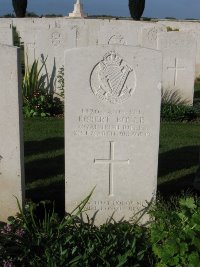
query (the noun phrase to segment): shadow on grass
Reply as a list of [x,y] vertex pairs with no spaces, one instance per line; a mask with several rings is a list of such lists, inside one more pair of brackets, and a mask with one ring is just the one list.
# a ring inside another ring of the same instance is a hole
[[188,174],[184,175],[184,169],[188,169],[199,164],[199,146],[187,146],[189,147],[184,147],[166,152],[159,155],[159,162],[158,173],[159,177],[167,175],[176,171],[183,171],[183,176],[158,185],[158,190],[163,197],[166,198],[176,195],[180,195],[184,192],[185,193],[197,193],[193,187],[193,182],[195,177],[195,173]]
[[[63,215],[65,210],[64,206],[65,200],[65,193],[64,170],[64,138],[60,137],[56,137],[38,141],[29,141],[25,142],[24,147],[24,152],[25,156],[33,156],[32,161],[25,163],[25,170],[26,184],[31,183],[36,183],[33,189],[26,189],[26,199],[30,199],[34,202],[37,203],[43,200],[49,200],[55,203],[55,210],[58,214]],[[64,176],[62,181],[55,180],[59,175]],[[63,152],[60,156],[56,154],[58,150],[63,150]],[[43,185],[38,187],[37,183],[38,182]],[[42,156],[43,153],[46,153],[46,155]]]
[[197,193],[195,189],[193,187],[193,183],[195,175],[195,173],[194,173],[187,175],[176,180],[172,180],[168,182],[166,182],[160,185],[158,185],[158,191],[163,198],[167,199],[171,197],[172,196],[178,196],[182,194],[183,193]]
[[26,156],[35,155],[48,152],[57,150],[62,149],[64,149],[64,138],[58,137],[56,138],[51,138],[43,140],[37,141],[26,141],[24,145],[24,155]]
[[34,202],[37,203],[43,200],[49,200],[53,203],[55,203],[55,212],[59,214],[61,217],[64,216],[65,212],[65,182],[63,178],[63,181],[61,181],[57,182],[45,187],[40,187],[32,189],[26,190],[26,199],[30,199]]
[[159,155],[158,174],[159,177],[161,177],[178,170],[187,169],[192,167],[198,165],[199,159],[199,147],[197,146],[189,146],[187,147],[183,147],[178,149],[165,152]]
[[25,164],[25,171],[26,183],[28,183],[39,180],[39,179],[43,179],[55,176],[62,174],[64,174],[64,154],[59,156],[54,157],[50,157],[48,158],[35,160]]

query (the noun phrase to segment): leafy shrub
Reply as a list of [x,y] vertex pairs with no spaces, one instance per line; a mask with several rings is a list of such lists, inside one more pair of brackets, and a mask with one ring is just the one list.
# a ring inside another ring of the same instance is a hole
[[36,90],[28,102],[26,98],[24,101],[23,112],[25,117],[27,118],[32,117],[46,117],[58,115],[63,113],[63,105],[62,101],[58,98],[57,97],[53,97],[53,95],[38,91],[37,92]]
[[162,89],[161,94],[161,98],[162,104],[167,104],[180,105],[184,105],[188,104],[188,100],[187,99],[183,99],[179,90],[176,90]]
[[164,121],[191,121],[197,118],[198,116],[198,110],[191,106],[180,105],[170,104],[162,104],[161,107],[161,119]]
[[197,119],[200,115],[200,103],[198,106],[195,102],[193,107],[185,104],[189,104],[188,103],[187,99],[182,99],[179,90],[174,91],[172,90],[162,90],[162,94],[161,113],[161,120],[166,121],[191,121]]
[[31,266],[44,267],[60,267],[64,266],[75,267],[91,267],[95,266],[104,267],[118,267],[122,266],[127,267],[149,267],[153,266],[158,267],[184,267],[182,266],[198,267],[200,262],[200,199],[187,196],[174,199],[166,203],[160,200],[151,208],[152,224],[147,228],[126,221],[107,223],[99,227],[95,226],[88,220],[87,224],[80,219],[81,213],[85,211],[85,207],[92,193],[92,191],[71,214],[68,214],[62,219],[55,213],[50,202],[40,202],[39,204],[29,203],[25,206],[24,212],[20,207],[20,213],[15,217],[9,217],[7,224],[0,224],[0,265],[6,267],[27,267]]
[[[71,215],[69,214],[62,220],[58,217],[54,211],[47,211],[47,204],[43,202],[36,204],[30,203],[25,207],[25,211],[21,211],[16,217],[10,217],[9,222],[0,228],[0,265],[8,264],[4,266],[28,267],[30,266],[45,267],[69,266],[79,267],[108,266],[112,267],[129,266],[133,267],[146,266],[150,267],[152,259],[151,254],[151,249],[148,242],[149,238],[149,233],[148,229],[126,222],[110,223],[97,227],[90,223],[85,223],[77,217],[83,210],[90,196],[89,196],[75,209]],[[38,211],[40,211],[40,217],[38,217]]]
[[199,240],[200,232],[200,201],[198,198],[188,197],[183,197],[178,201],[177,205],[171,204],[167,206],[160,203],[158,203],[156,209],[152,213],[155,218],[155,220],[151,227],[151,239],[153,251],[157,258],[157,267],[169,267],[167,266],[181,267],[185,266],[196,267],[200,266],[200,238]]
[[64,98],[64,66],[63,66],[59,68],[57,78],[59,93],[62,98]]
[[23,96],[25,98],[28,100],[30,100],[36,91],[37,92],[48,92],[48,88],[46,85],[46,75],[41,75],[41,73],[45,65],[46,59],[45,60],[39,70],[38,67],[39,63],[37,59],[33,63],[31,67],[29,67],[29,64],[28,59],[27,57],[27,62],[25,70],[25,73],[22,84]]
[[[77,246],[76,255],[80,257],[80,261],[78,262],[76,266],[84,267],[91,266],[136,266],[150,266],[150,247],[148,243],[148,234],[147,229],[141,227],[127,222],[121,222],[119,223],[111,223],[103,225],[98,228],[87,224],[83,224],[76,228],[76,232],[74,232],[74,243],[72,247]],[[79,244],[78,246],[75,244]]]
[[50,93],[46,84],[46,75],[41,74],[42,70],[45,65],[46,59],[38,70],[39,61],[35,60],[29,69],[28,62],[27,58],[27,65],[25,69],[25,74],[23,80],[22,86],[23,96],[23,112],[25,117],[45,117],[52,116],[63,113],[63,105],[62,101],[58,98],[54,97],[53,93]]

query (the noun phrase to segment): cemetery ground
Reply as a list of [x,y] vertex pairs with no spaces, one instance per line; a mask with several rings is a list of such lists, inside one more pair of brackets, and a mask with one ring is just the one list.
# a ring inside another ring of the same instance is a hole
[[[193,183],[197,169],[200,175],[199,149],[200,145],[199,133],[200,117],[200,77],[196,80],[194,97],[194,78],[200,76],[200,22],[163,20],[154,22],[134,22],[122,19],[83,19],[74,20],[63,18],[37,18],[13,19],[1,19],[0,32],[0,47],[1,63],[0,80],[1,120],[0,189],[0,266],[7,267],[118,267],[122,266],[127,267],[200,267],[200,194],[194,188]],[[25,166],[23,154],[22,121],[24,126],[24,144]],[[162,93],[162,102],[160,115],[160,93]],[[24,120],[21,115],[22,103]],[[21,88],[23,99],[21,104]]]
[[[64,118],[24,118],[24,138],[26,193],[26,199],[40,204],[27,204],[25,208],[16,218],[9,218],[9,224],[2,226],[0,233],[0,262],[7,266],[18,266],[22,267],[35,266],[39,267],[62,266],[76,266],[84,267],[97,266],[101,267],[105,266],[128,267],[139,266],[143,267],[158,266],[199,266],[199,256],[198,252],[200,248],[198,236],[200,221],[200,201],[193,189],[193,181],[198,165],[198,159],[200,142],[199,135],[199,121],[185,122],[161,122],[158,179],[158,190],[157,207],[150,212],[156,220],[148,227],[138,226],[134,221],[117,223],[113,222],[97,227],[92,224],[84,224],[75,217],[68,216],[63,219],[65,210],[64,205],[65,192],[64,169]],[[52,204],[44,204],[43,200],[48,200],[55,203],[55,212],[59,214],[59,218],[52,210]],[[195,98],[198,102],[200,90],[198,82],[196,85]],[[177,195],[179,198],[170,198]]]
[[[24,119],[25,163],[26,191],[26,197],[34,201],[38,201],[46,199],[53,200],[60,205],[56,205],[59,213],[64,214],[64,118],[28,118]],[[197,120],[192,122],[161,122],[160,135],[159,161],[158,168],[158,192],[164,197],[169,197],[172,195],[181,194],[182,191],[192,191],[193,185],[193,181],[198,164],[200,142],[199,135],[200,128],[199,121]],[[200,82],[196,82],[195,91],[195,98],[197,101],[200,97]]]
[[[47,199],[55,200],[60,203],[64,203],[64,120],[56,118],[33,118],[24,120],[25,148],[25,164],[26,182],[27,198],[36,201]],[[160,191],[161,195],[168,196],[179,193],[183,190],[191,189],[193,181],[198,165],[198,158],[200,142],[199,135],[200,126],[199,123],[161,122],[160,139],[159,163],[158,180],[158,191]],[[64,212],[64,204],[61,210],[61,206],[59,211]]]
[[[4,265],[8,266],[78,266],[82,267],[97,266],[101,267],[106,266],[139,266],[143,267],[158,266],[199,266],[199,257],[198,252],[200,248],[198,238],[200,219],[200,202],[198,197],[193,197],[196,193],[193,189],[193,181],[198,165],[198,159],[200,142],[199,135],[199,121],[191,122],[161,122],[158,177],[158,198],[157,207],[151,211],[156,221],[149,227],[145,228],[134,223],[121,222],[117,223],[113,222],[96,228],[93,224],[83,224],[73,217],[67,217],[62,223],[54,213],[48,212],[49,207],[47,202],[45,217],[41,217],[41,203],[39,211],[41,222],[38,218],[38,213],[35,213],[36,204],[29,204],[23,212],[16,219],[10,218],[10,227],[4,226],[4,248],[4,263],[12,263],[11,258],[15,258],[13,265]],[[64,205],[65,194],[64,189],[64,118],[25,118],[24,123],[25,167],[26,187],[26,199],[38,203],[42,200],[48,200],[55,201],[55,210],[62,219],[65,210]],[[195,97],[199,98],[199,83],[196,87]],[[14,237],[15,230],[18,235],[17,242]],[[26,229],[26,236],[24,233],[22,229]],[[179,198],[170,198],[177,195]],[[0,253],[0,262],[2,258]]]
[[[76,266],[85,267],[102,266],[119,267],[174,266],[178,267],[187,266],[199,267],[200,257],[200,244],[199,240],[200,224],[200,199],[193,188],[193,180],[198,166],[200,140],[199,135],[199,118],[192,119],[200,111],[200,82],[197,80],[195,94],[195,103],[198,110],[194,112],[194,108],[175,108],[169,105],[169,110],[174,110],[178,113],[179,122],[172,115],[172,121],[166,121],[162,118],[160,133],[160,142],[158,172],[158,191],[156,205],[151,207],[150,213],[152,221],[147,227],[140,225],[135,217],[129,222],[116,222],[112,220],[105,224],[98,227],[94,225],[91,219],[89,223],[84,223],[76,216],[65,214],[64,141],[64,119],[59,117],[43,118],[24,118],[24,138],[26,193],[26,205],[24,211],[19,207],[20,213],[15,217],[9,217],[9,224],[0,224],[0,265],[12,267],[17,266],[23,267],[34,266],[39,267]],[[79,215],[87,202],[88,196],[75,211]],[[51,209],[55,201],[55,212]],[[145,157],[152,157],[148,153]],[[184,114],[188,116],[184,120]],[[42,200],[50,200],[50,203]],[[32,200],[35,204],[28,202]]]

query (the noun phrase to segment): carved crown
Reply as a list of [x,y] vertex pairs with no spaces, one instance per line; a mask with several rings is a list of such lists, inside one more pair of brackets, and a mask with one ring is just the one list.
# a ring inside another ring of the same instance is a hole
[[108,52],[104,57],[103,62],[107,67],[111,65],[116,65],[120,66],[122,61],[122,59],[118,54],[117,55],[115,51],[110,51],[112,52]]

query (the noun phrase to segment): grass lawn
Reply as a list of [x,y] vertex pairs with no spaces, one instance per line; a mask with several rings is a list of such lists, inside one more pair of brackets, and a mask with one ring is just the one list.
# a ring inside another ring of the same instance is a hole
[[161,193],[167,196],[171,194],[179,193],[183,190],[187,190],[188,188],[192,188],[193,179],[198,166],[199,153],[200,141],[200,123],[161,123],[160,140],[159,160],[158,177],[158,188]]
[[[26,198],[36,201],[44,199],[55,200],[56,204],[56,210],[61,213],[64,213],[64,189],[65,185],[64,180],[64,123],[63,119],[54,118],[48,119],[41,119],[24,119],[25,157],[26,191]],[[161,123],[160,140],[159,164],[158,177],[158,189],[162,195],[167,196],[192,188],[192,184],[198,164],[198,156],[200,144],[200,123]]]
[[24,119],[24,142],[25,164],[26,190],[26,198],[31,199],[36,202],[46,199],[51,200],[55,200],[57,212],[64,213],[64,192],[65,188],[64,177],[64,123],[63,119],[39,119],[41,118],[35,119]]

